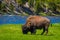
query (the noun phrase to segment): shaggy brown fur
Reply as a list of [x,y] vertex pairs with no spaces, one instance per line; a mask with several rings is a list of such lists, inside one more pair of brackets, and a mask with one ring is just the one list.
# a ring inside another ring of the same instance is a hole
[[48,31],[48,29],[50,22],[50,20],[48,18],[40,16],[30,16],[29,18],[28,16],[26,23],[23,27],[22,29],[24,34],[26,31],[26,34],[29,30],[31,33],[31,34],[35,34],[36,33],[36,29],[43,29],[43,33],[42,31],[41,36],[45,31],[47,35]]

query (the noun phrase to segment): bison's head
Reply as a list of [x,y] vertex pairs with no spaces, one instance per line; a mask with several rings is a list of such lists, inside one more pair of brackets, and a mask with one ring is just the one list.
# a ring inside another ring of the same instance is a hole
[[23,24],[22,29],[23,34],[27,34],[28,33],[28,29],[26,25],[24,25]]
[[30,24],[32,23],[28,22],[26,24],[22,26],[22,30],[23,34],[27,34],[30,29]]

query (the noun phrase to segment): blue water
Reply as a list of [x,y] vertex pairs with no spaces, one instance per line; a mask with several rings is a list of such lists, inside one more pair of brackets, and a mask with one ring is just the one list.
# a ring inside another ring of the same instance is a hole
[[[25,24],[26,20],[28,16],[0,16],[0,24]],[[60,23],[60,16],[45,16],[50,19],[51,23]]]

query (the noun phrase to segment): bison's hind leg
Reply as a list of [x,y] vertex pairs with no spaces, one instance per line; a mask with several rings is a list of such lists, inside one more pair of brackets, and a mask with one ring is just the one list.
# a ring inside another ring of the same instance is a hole
[[46,34],[45,35],[49,34],[48,33],[48,27],[46,25],[45,30]]
[[43,35],[45,31],[45,28],[43,28],[43,32],[40,34]]
[[44,31],[40,34],[43,35],[45,32],[46,34],[45,35],[49,34],[48,33],[48,27],[44,27],[43,30]]

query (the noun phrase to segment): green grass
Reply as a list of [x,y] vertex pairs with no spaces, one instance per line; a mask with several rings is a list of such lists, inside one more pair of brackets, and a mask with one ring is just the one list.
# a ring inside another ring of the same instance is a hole
[[53,23],[52,28],[50,25],[48,35],[40,35],[42,31],[43,30],[37,30],[37,33],[35,35],[31,35],[30,32],[27,34],[22,34],[21,26],[23,25],[19,24],[4,24],[0,25],[0,40],[60,40],[60,22],[59,24],[58,23],[54,24]]

